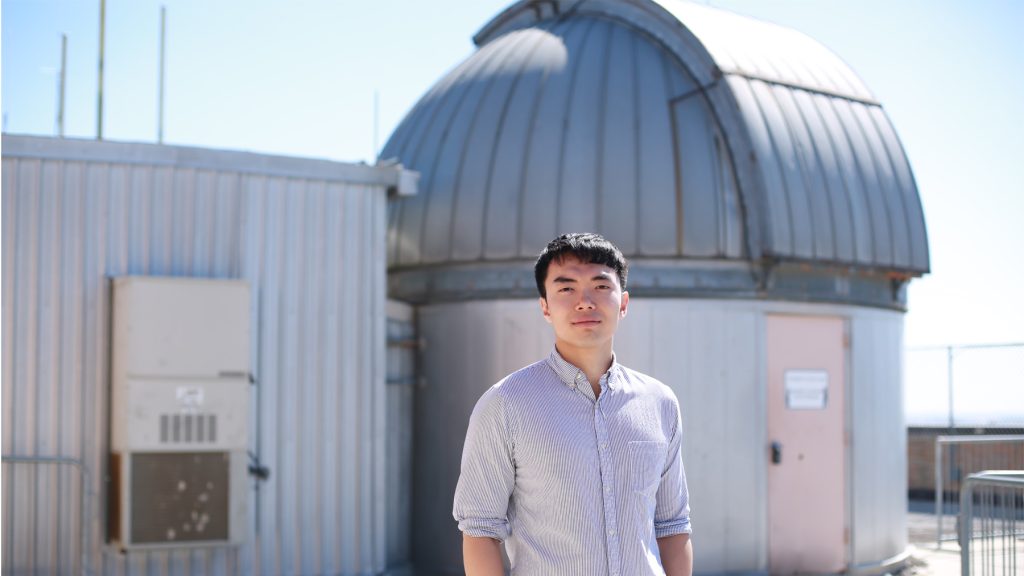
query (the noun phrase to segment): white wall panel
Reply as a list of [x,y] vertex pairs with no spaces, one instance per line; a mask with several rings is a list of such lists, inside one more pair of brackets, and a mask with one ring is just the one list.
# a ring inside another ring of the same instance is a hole
[[674,390],[680,403],[684,430],[683,454],[690,491],[695,553],[701,558],[702,572],[758,571],[765,568],[764,442],[765,428],[760,360],[759,313],[755,305],[716,302],[637,298],[633,302],[616,340],[616,350],[624,364],[660,379]]
[[[77,474],[67,465],[4,463],[3,520],[5,569],[70,573],[80,566],[79,540],[84,528],[91,572],[105,574],[376,574],[386,569],[385,436],[385,190],[395,182],[394,170],[241,153],[144,145],[5,136],[3,143],[3,456],[56,456],[82,460],[93,480],[86,497],[87,519],[79,520],[82,495]],[[251,417],[251,449],[272,472],[251,494],[249,535],[243,548],[116,554],[104,546],[107,443],[109,277],[131,274],[245,279],[250,283],[254,388]]]
[[[850,501],[854,564],[875,564],[905,550],[905,449],[899,367],[903,320],[901,313],[846,306],[772,302],[635,298],[617,334],[615,348],[619,362],[658,378],[673,388],[680,402],[684,429],[683,455],[690,489],[695,553],[702,573],[767,573],[767,465],[764,316],[768,313],[827,315],[849,318],[853,333],[849,383],[852,439]],[[553,343],[551,328],[542,318],[535,299],[486,301],[419,306],[418,327],[426,342],[420,367],[427,386],[417,391],[415,453],[432,456],[416,460],[414,534],[418,561],[433,570],[456,571],[460,562],[458,531],[450,512],[465,431],[473,405],[485,389],[511,371],[547,356]]]
[[852,319],[852,434],[854,563],[867,563],[899,555],[906,547],[906,530],[892,527],[906,527],[907,499],[906,430],[903,413],[902,359],[903,341],[903,318],[897,312],[861,311]]

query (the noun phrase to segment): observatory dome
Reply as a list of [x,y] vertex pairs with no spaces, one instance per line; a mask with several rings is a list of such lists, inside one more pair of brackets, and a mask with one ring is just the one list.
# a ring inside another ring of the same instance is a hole
[[568,231],[597,231],[616,243],[632,262],[630,291],[649,294],[704,295],[850,302],[892,308],[905,306],[905,280],[929,271],[928,247],[921,205],[907,157],[881,105],[846,64],[821,44],[794,30],[680,0],[531,1],[518,2],[493,19],[473,38],[479,49],[435,84],[402,121],[380,154],[422,174],[418,195],[391,202],[389,217],[389,285],[392,296],[412,302],[533,295],[531,263],[549,239]]

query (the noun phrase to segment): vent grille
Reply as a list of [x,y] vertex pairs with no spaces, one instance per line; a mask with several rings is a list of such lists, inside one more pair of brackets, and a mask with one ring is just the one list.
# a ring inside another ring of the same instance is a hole
[[192,444],[201,443],[217,443],[217,418],[215,414],[161,414],[160,419],[160,443],[187,443]]

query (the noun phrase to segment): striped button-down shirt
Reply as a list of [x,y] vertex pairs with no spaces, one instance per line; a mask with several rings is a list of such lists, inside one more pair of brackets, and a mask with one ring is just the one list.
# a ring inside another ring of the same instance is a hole
[[476,404],[467,431],[453,514],[464,534],[504,541],[514,575],[597,575],[623,576],[663,574],[656,538],[690,532],[688,495],[681,455],[680,411],[674,393],[660,381],[615,363],[600,379],[601,395],[596,396],[584,373],[553,350],[549,358],[514,372],[489,389]]

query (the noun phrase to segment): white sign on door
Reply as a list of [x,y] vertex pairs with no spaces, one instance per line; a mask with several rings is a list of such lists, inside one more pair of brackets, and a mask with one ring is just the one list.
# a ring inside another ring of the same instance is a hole
[[827,404],[828,372],[821,370],[786,370],[784,376],[786,403],[787,409],[796,410],[814,410],[825,409]]

